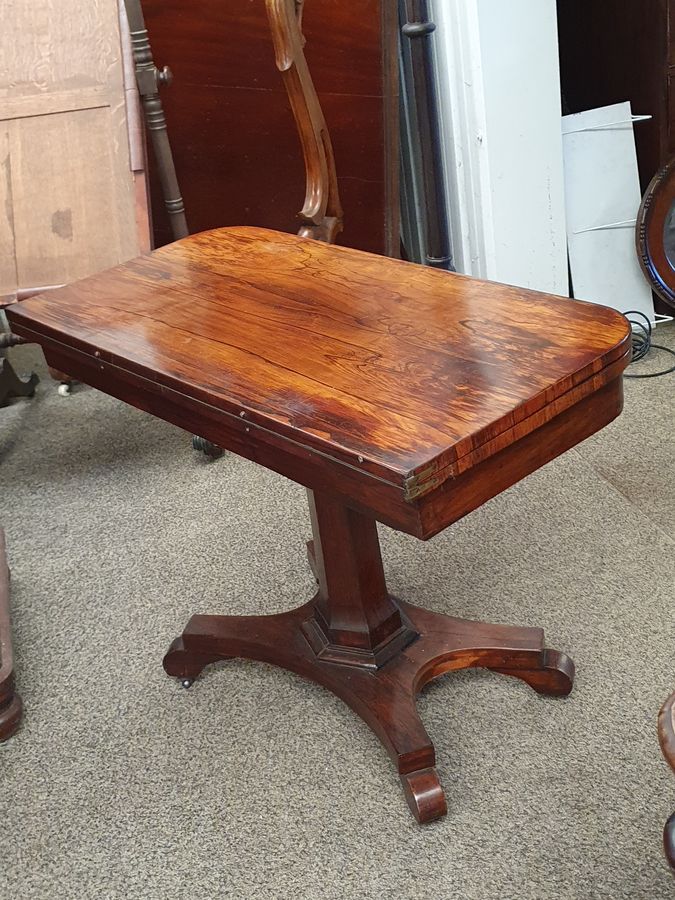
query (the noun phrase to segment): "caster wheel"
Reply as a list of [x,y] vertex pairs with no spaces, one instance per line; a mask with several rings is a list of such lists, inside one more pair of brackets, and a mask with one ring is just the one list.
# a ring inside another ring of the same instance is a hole
[[195,434],[192,439],[192,446],[195,451],[204,453],[207,456],[213,459],[216,459],[223,455],[223,449],[211,442]]
[[58,395],[63,397],[67,397],[71,395],[72,389],[70,384],[66,383],[60,383],[57,389]]
[[181,687],[187,690],[187,689],[191,688],[194,683],[194,679],[189,678],[185,678],[180,680]]

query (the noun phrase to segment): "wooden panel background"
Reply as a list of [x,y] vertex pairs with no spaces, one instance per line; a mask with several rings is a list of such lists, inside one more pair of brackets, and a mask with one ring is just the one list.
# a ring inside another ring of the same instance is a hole
[[675,50],[669,28],[669,9],[673,0],[616,0],[612,3],[602,0],[558,0],[561,71],[563,94],[570,113],[631,100],[634,113],[653,115],[653,120],[636,125],[635,130],[642,185],[644,190],[658,169],[667,162],[674,135],[668,97],[668,55],[675,55]]
[[[174,74],[174,84],[162,92],[180,185],[185,198],[189,227],[194,232],[225,225],[252,224],[292,232],[299,227],[296,217],[304,198],[304,170],[299,142],[280,75],[276,69],[264,0],[235,3],[215,0],[144,0],[144,11],[157,65],[169,65]],[[398,205],[398,125],[396,4],[387,0],[362,0],[356,5],[339,0],[306,0],[303,29],[307,38],[306,53],[333,140],[345,217],[345,230],[339,241],[353,247],[396,254],[399,246]],[[172,239],[156,184],[153,190],[156,241],[164,243]]]
[[35,0],[12,3],[3,3],[4,40],[0,68],[0,162],[4,175],[0,180],[0,236],[3,256],[0,265],[0,295],[71,281],[137,255],[140,248],[136,220],[136,194],[130,162],[121,52],[118,0]]
[[12,199],[11,172],[9,150],[9,128],[7,122],[0,122],[0,293],[15,290],[17,283],[17,273],[14,232],[14,217]]

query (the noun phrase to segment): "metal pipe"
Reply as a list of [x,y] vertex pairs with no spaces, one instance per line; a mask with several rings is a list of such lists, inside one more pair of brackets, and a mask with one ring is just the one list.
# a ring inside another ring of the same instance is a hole
[[410,41],[410,54],[412,66],[412,84],[410,88],[416,107],[424,199],[426,242],[426,264],[439,269],[453,270],[446,196],[443,178],[440,122],[434,68],[433,46],[431,37],[437,26],[429,20],[428,0],[401,0],[402,24],[402,36]]

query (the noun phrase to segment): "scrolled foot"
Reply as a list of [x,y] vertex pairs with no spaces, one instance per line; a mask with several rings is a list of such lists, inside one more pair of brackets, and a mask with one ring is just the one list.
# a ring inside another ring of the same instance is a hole
[[14,694],[9,703],[0,710],[0,743],[8,740],[18,729],[21,722],[23,708],[21,699],[18,694]]
[[163,666],[166,673],[171,676],[179,679],[182,687],[186,689],[190,688],[206,666],[225,657],[199,653],[186,648],[182,636],[173,641],[163,661]]
[[550,696],[565,696],[569,695],[573,687],[575,672],[575,667],[572,659],[562,652],[550,649],[544,649],[540,665],[531,669],[519,669],[493,668],[493,671],[519,678],[525,682],[539,694]]
[[445,795],[436,771],[432,766],[415,772],[400,775],[407,802],[418,823],[424,824],[445,816],[447,812],[447,805]]
[[675,813],[673,813],[665,825],[663,839],[665,853],[669,863],[675,874]]

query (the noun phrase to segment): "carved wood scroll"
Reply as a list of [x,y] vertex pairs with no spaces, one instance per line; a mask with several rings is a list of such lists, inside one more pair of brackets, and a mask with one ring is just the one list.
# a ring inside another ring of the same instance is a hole
[[332,243],[343,228],[343,212],[339,196],[336,170],[332,144],[317,93],[304,54],[304,37],[301,29],[304,0],[265,0],[275,49],[277,67],[283,76],[301,141],[307,176],[306,198],[300,215],[303,223],[298,235]]

